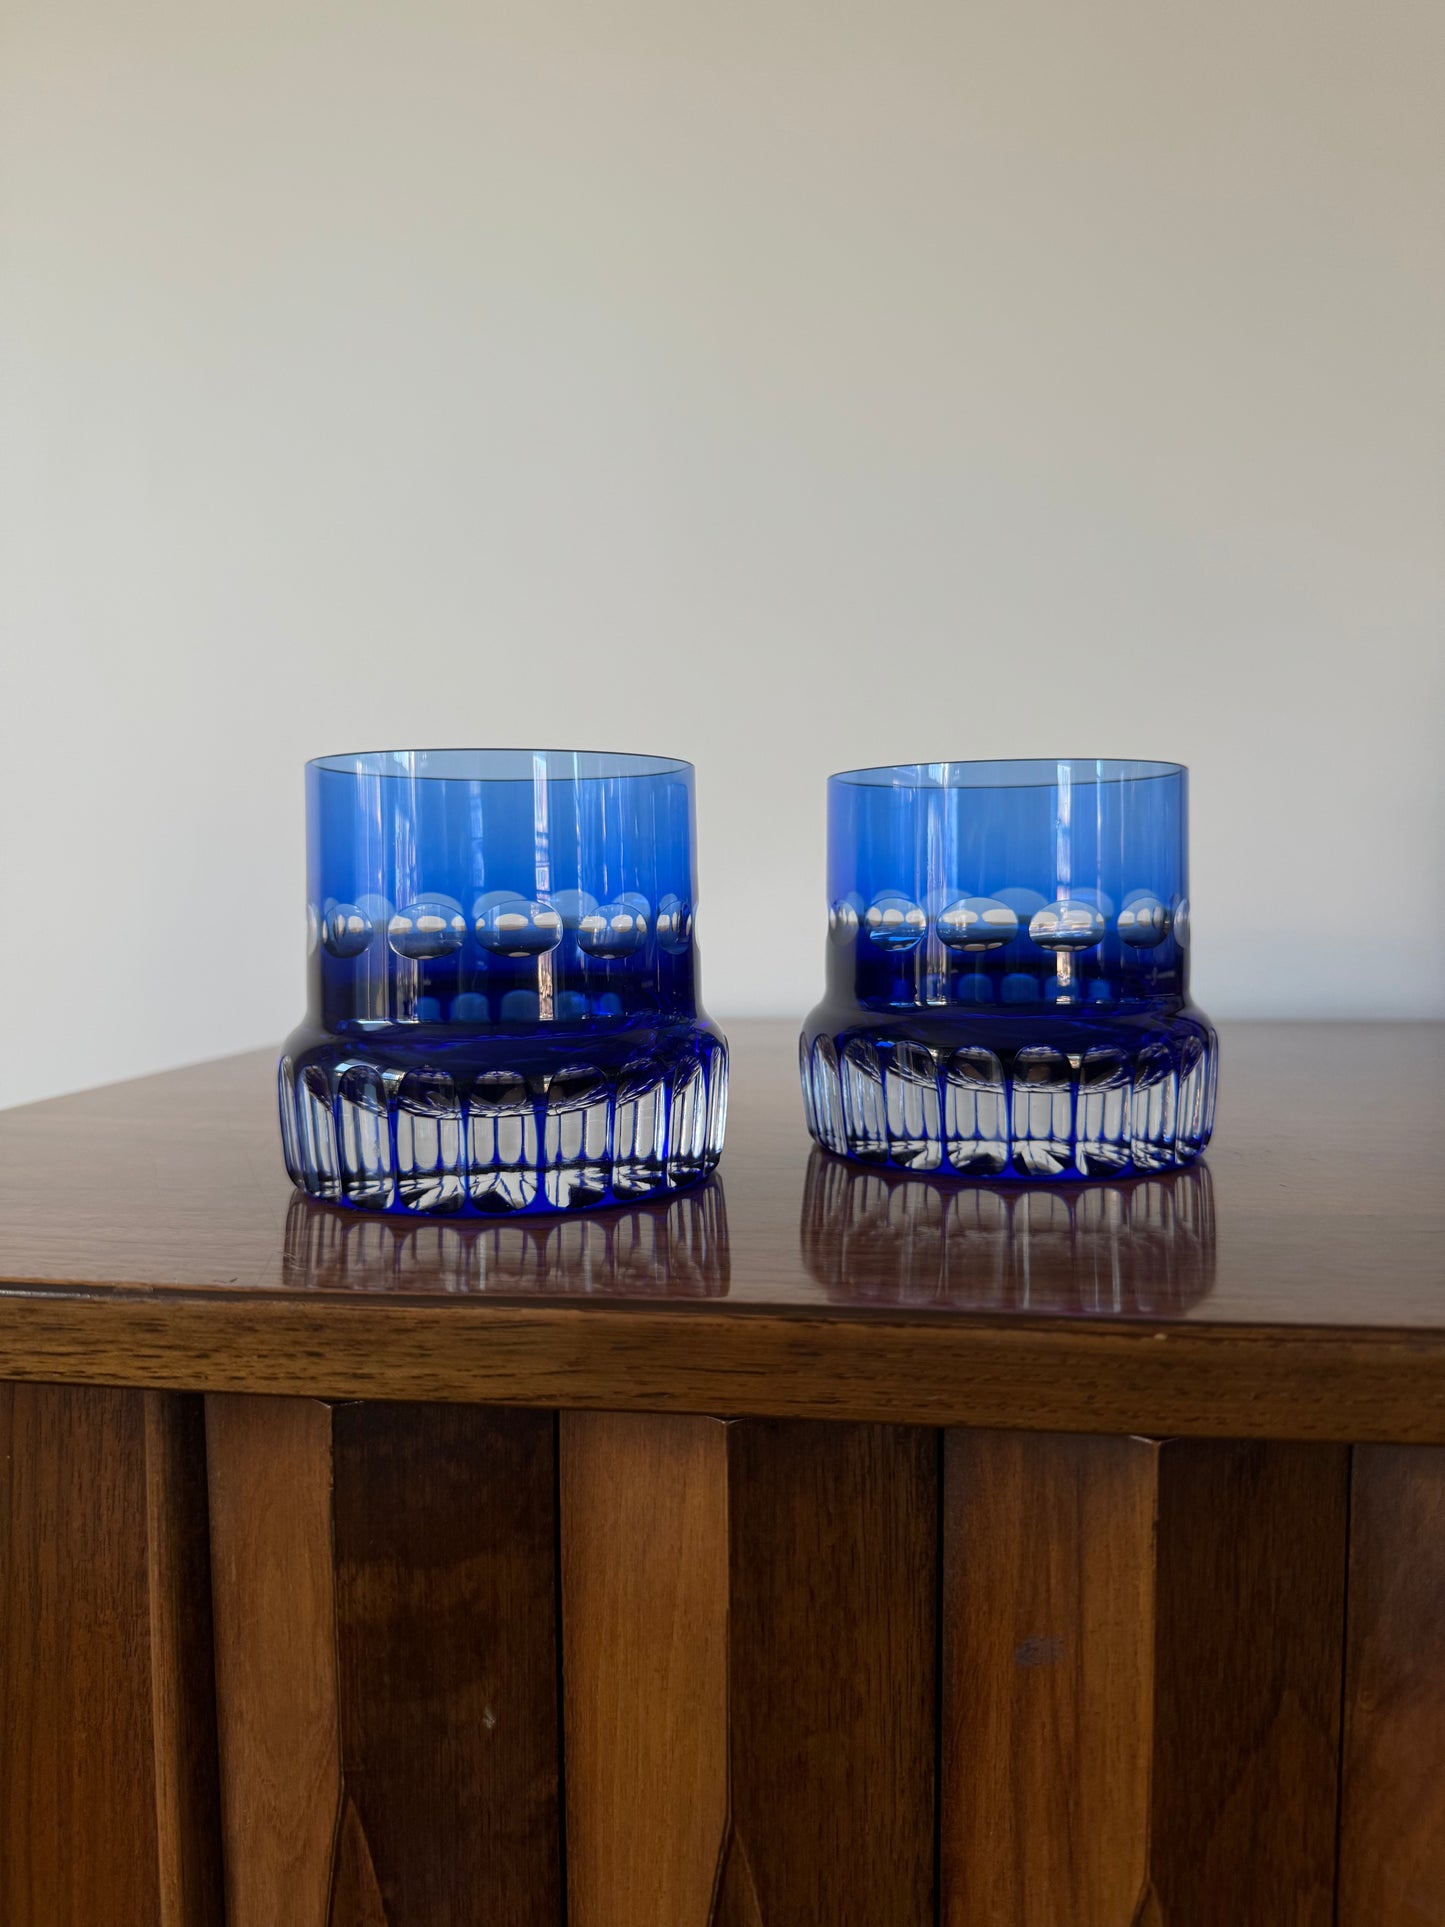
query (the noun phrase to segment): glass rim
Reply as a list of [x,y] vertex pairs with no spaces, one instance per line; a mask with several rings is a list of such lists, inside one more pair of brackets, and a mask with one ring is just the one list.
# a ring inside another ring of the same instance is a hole
[[[328,753],[307,759],[305,770],[329,775],[429,782],[533,782],[536,760],[583,763],[590,767],[543,771],[548,782],[587,782],[621,780],[651,780],[668,776],[695,774],[694,764],[684,758],[640,752],[570,748],[495,745],[491,746],[423,746]],[[393,765],[413,758],[457,759],[458,767],[421,771]],[[490,759],[513,759],[514,768],[486,769],[479,766]]]
[[1182,763],[1153,759],[1082,757],[1033,757],[1019,758],[961,759],[879,765],[835,772],[828,777],[829,785],[922,792],[1038,788],[1058,788],[1060,770],[1068,769],[1070,785],[1121,784],[1187,777],[1189,768]]

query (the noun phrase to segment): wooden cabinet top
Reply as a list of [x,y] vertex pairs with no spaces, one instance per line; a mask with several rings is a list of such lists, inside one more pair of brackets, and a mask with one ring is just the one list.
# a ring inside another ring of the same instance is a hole
[[1226,1025],[1217,1134],[1205,1166],[1115,1185],[984,1187],[869,1172],[814,1151],[802,1125],[791,1024],[732,1024],[733,1100],[721,1176],[666,1203],[554,1219],[405,1221],[317,1207],[295,1197],[279,1162],[271,1055],[263,1051],[0,1113],[0,1377],[300,1394],[858,1418],[1098,1431],[1445,1442],[1445,1025]]

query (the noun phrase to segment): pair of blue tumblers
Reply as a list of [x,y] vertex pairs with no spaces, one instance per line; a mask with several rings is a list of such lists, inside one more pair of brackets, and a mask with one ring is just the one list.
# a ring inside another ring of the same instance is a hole
[[[323,756],[307,765],[309,994],[307,1017],[282,1049],[278,1089],[285,1160],[295,1184],[311,1197],[371,1211],[484,1216],[557,1211],[659,1198],[707,1176],[721,1156],[727,1101],[727,1043],[700,1007],[695,936],[694,768],[680,759],[586,751],[437,749]],[[810,1132],[826,1150],[887,1169],[1003,1182],[1127,1177],[1192,1163],[1210,1137],[1217,1064],[1216,1035],[1188,998],[1187,771],[1171,762],[1032,760],[900,765],[842,773],[829,779],[827,989],[800,1040],[804,1105]]]

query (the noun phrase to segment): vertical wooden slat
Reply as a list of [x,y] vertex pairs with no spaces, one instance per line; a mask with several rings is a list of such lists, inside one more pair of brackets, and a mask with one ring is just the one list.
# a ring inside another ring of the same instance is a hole
[[333,1852],[341,1800],[334,1578],[331,1545],[332,1459],[330,1408],[320,1402],[222,1395],[206,1399],[218,1707],[228,1927],[272,1927],[282,1919],[300,1927],[326,1927]]
[[7,1927],[220,1927],[219,1865],[211,1756],[214,1740],[206,1590],[204,1468],[194,1404],[175,1395],[47,1385],[0,1385],[0,1917]]
[[348,1405],[228,1397],[208,1400],[223,1786],[231,1927],[533,1927],[555,1927],[560,1909],[557,1730],[554,1422],[550,1414],[436,1406]]
[[1077,1927],[1330,1927],[1343,1604],[1346,1454],[1343,1448],[952,1432],[946,1444],[942,1840],[945,1927],[997,1927],[998,1922],[1066,1921]]
[[1338,1927],[1418,1927],[1445,1920],[1445,1448],[1358,1446],[1354,1452],[1349,1581],[1348,1648]]
[[204,1408],[201,1398],[143,1393],[152,1689],[152,1717],[157,1823],[159,1911],[162,1927],[219,1927],[222,1907],[218,1768],[213,1676],[213,1651]]
[[625,1414],[564,1413],[560,1441],[568,1865],[570,1893],[569,1927],[609,1927],[613,1922],[705,1927],[719,1873],[727,1819],[728,1427],[716,1419]]
[[561,1906],[558,1806],[554,1420],[548,1413],[451,1406],[338,1406],[334,1419],[336,1581],[343,1778],[390,1927],[557,1927]]
[[932,1920],[937,1484],[936,1435],[902,1428],[563,1414],[561,1463],[570,1921],[573,1927],[773,1927],[821,1920],[834,1927],[923,1927]]
[[835,1927],[922,1927],[933,1919],[938,1435],[916,1428],[752,1420],[733,1425],[729,1436],[731,1585],[729,1638],[732,1831],[745,1856],[762,1927],[817,1919]]
[[1150,1555],[1155,1513],[1155,1453],[1137,1441],[1006,1433],[952,1433],[947,1437],[945,1467],[942,1865],[946,1920],[960,1927],[992,1927],[995,1922],[1069,1922],[1071,1927],[1130,1927],[1146,1881],[1153,1688],[1154,1592]]
[[1344,1653],[1348,1448],[1285,1443],[1175,1441],[1160,1446],[1151,1875],[1164,1927],[1206,1927],[1223,1920],[1236,1927],[1333,1927],[1339,1779],[1340,1689]]

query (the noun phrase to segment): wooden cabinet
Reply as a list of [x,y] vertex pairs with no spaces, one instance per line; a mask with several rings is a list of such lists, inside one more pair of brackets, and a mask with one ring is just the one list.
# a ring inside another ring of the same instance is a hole
[[[0,1912],[4,1927],[751,1927],[1412,1927],[1445,1919],[1445,1204],[1421,1121],[1445,1075],[1437,1034],[1332,1027],[1328,1073],[1309,1026],[1231,1032],[1212,1172],[1084,1191],[969,1192],[809,1161],[781,1031],[743,1025],[733,1035],[737,1106],[722,1180],[666,1204],[578,1219],[476,1225],[367,1219],[291,1202],[273,1150],[266,1060],[244,1058],[0,1115]],[[1320,1119],[1310,1147],[1280,1148],[1270,1120],[1279,1087]]]

